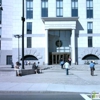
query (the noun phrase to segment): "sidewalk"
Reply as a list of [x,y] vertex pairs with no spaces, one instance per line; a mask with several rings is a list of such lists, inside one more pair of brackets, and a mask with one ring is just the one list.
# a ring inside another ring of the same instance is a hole
[[15,75],[15,71],[11,70],[5,71],[1,71],[1,68],[0,71],[0,91],[12,91],[10,92],[17,91],[15,92],[22,91],[28,91],[33,92],[31,91],[38,92],[43,92],[41,91],[48,92],[67,92],[86,92],[91,93],[93,91],[100,92],[100,73],[99,68],[96,69],[99,69],[95,71],[95,76],[91,76],[90,73],[89,68],[85,69],[87,70],[82,70],[83,67],[80,66],[81,68],[79,71],[77,66],[72,67],[69,71],[69,75],[67,76],[66,77],[65,70],[60,68],[60,66],[56,65],[58,66],[53,65],[55,66],[50,67],[50,69],[45,70],[44,69],[42,74],[33,74],[20,77],[16,77]]

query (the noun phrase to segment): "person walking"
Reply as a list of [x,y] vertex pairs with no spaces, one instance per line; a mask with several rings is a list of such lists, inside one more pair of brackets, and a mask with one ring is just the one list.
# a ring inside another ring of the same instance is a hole
[[64,62],[62,58],[61,59],[60,61],[61,69],[63,69]]
[[35,61],[32,66],[33,72],[35,75],[37,73],[37,69]]
[[72,60],[69,56],[68,61],[68,62],[71,67],[71,62]]
[[37,66],[37,72],[38,74],[42,72],[40,66],[40,62],[37,62],[36,68]]
[[93,61],[91,61],[90,66],[90,73],[92,77],[94,74],[95,67],[93,66],[95,66]]
[[67,60],[64,65],[64,66],[66,70],[66,75],[69,75],[69,64]]

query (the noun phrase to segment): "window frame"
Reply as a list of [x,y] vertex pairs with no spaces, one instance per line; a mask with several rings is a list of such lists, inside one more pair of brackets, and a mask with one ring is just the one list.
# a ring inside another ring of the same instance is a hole
[[31,48],[32,46],[32,37],[27,37],[27,48]]
[[[48,17],[48,0],[41,0],[41,17]],[[44,7],[43,5],[44,3]]]
[[[27,22],[27,34],[32,34],[32,22]],[[28,32],[28,30],[29,30],[29,31]]]
[[92,37],[88,37],[88,47],[93,47],[93,42],[92,39],[93,41]]
[[[93,0],[86,0],[86,18],[93,18]],[[89,3],[89,7],[88,5]],[[92,7],[91,5],[92,3]]]
[[[63,0],[56,0],[56,17],[63,17]],[[62,4],[62,7],[61,4]],[[58,3],[60,3],[58,4]],[[58,5],[59,5],[59,6]]]
[[92,34],[93,32],[93,22],[87,22],[87,32],[88,34]]
[[32,19],[33,17],[33,0],[26,0],[26,19]]
[[[78,0],[71,0],[71,16],[74,17],[78,17]],[[73,5],[74,5],[74,6],[73,7]],[[75,13],[74,14],[74,12],[75,12]]]

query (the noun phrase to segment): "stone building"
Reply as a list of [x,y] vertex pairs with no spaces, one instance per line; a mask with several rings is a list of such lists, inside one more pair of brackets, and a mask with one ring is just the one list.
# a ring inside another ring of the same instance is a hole
[[[72,59],[72,63],[75,64],[86,64],[90,62],[90,60],[95,60],[96,63],[100,64],[100,45],[99,47],[100,41],[99,42],[100,36],[100,30],[99,26],[100,22],[99,11],[100,0],[24,0],[24,14],[25,18],[24,35],[24,59],[25,61],[29,61],[33,63],[34,61],[38,61],[42,64],[59,64],[59,61],[62,57],[65,61],[70,56]],[[8,65],[19,60],[21,61],[22,55],[22,38],[15,37],[15,35],[22,35],[22,23],[21,16],[22,18],[23,9],[22,11],[23,0],[0,0],[0,7],[4,8],[0,10],[0,64],[3,65]]]

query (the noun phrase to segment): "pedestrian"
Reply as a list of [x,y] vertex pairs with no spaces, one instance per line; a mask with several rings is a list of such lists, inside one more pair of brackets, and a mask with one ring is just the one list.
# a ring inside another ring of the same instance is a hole
[[32,68],[35,75],[37,73],[37,69],[35,61],[32,66]]
[[64,62],[62,58],[61,59],[60,61],[61,69],[63,69]]
[[37,71],[38,75],[39,73],[43,73],[42,72],[40,65],[40,62],[37,62]]
[[94,75],[95,65],[93,61],[91,61],[90,66],[90,73],[92,77]]
[[71,67],[71,62],[72,60],[70,56],[68,59],[69,66],[70,65]]
[[14,68],[14,65],[12,61],[11,68]]
[[16,76],[22,76],[21,68],[20,65],[22,65],[18,62],[16,62],[15,68],[16,72]]
[[69,64],[67,60],[64,65],[66,71],[66,75],[69,75]]

